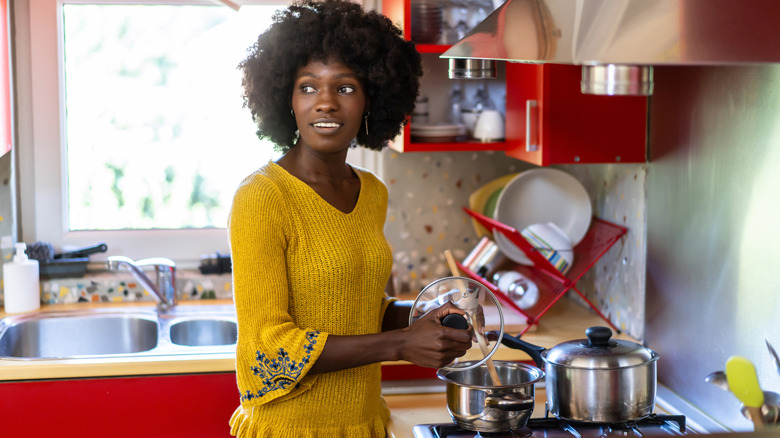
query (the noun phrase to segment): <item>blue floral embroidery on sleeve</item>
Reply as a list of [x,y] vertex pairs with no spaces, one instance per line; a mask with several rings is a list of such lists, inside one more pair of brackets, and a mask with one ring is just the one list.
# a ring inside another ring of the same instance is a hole
[[254,375],[258,376],[265,386],[255,393],[253,393],[247,390],[241,397],[241,401],[246,401],[262,397],[272,391],[284,389],[297,382],[304,367],[310,362],[311,354],[317,341],[319,331],[306,332],[308,343],[303,346],[303,350],[308,354],[298,362],[292,360],[287,352],[284,348],[279,348],[276,359],[271,359],[258,350],[255,359],[259,365],[250,367]]

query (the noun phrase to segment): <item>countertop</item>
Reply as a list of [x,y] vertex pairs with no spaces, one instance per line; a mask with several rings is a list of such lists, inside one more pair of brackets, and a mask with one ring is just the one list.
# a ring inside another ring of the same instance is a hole
[[[198,373],[213,372],[235,372],[234,354],[219,354],[197,355],[188,355],[128,358],[116,357],[101,359],[72,359],[36,360],[0,359],[0,381],[118,376]],[[604,321],[588,309],[568,299],[564,298],[554,305],[540,320],[539,325],[523,335],[523,339],[546,348],[554,346],[563,341],[584,338],[585,329],[594,325],[605,325]],[[77,304],[43,306],[38,312],[130,306],[154,306],[154,302],[136,303],[75,303]],[[527,361],[531,359],[523,352],[501,346],[494,356],[495,360]],[[508,333],[517,334],[519,329],[515,322],[517,318],[508,313],[506,327]],[[204,300],[189,302],[185,304],[231,304],[232,300]],[[385,362],[385,366],[408,363],[404,362]],[[616,338],[631,339],[627,335],[621,334]],[[6,316],[3,312],[0,317]]]

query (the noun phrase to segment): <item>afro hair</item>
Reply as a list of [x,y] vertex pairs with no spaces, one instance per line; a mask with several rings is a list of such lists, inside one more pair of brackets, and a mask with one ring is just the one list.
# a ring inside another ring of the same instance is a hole
[[363,10],[361,6],[348,0],[303,0],[275,13],[271,27],[260,35],[239,67],[243,71],[244,105],[250,109],[252,117],[258,127],[257,136],[272,141],[276,149],[284,153],[294,147],[297,138],[295,117],[289,111],[296,70],[314,60],[337,59],[352,69],[365,84],[369,102],[367,123],[371,126],[369,135],[361,129],[356,138],[356,143],[373,150],[379,150],[400,133],[408,115],[412,113],[422,74],[421,58],[413,43],[404,40],[401,30],[382,14]]

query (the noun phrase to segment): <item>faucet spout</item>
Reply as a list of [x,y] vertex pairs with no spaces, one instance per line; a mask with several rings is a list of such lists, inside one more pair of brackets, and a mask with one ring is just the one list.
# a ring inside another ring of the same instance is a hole
[[[107,260],[107,269],[114,271],[118,271],[123,268],[131,272],[134,277],[158,302],[158,309],[161,311],[166,311],[173,307],[176,301],[175,292],[175,264],[172,260],[160,257],[143,259],[136,261],[124,256],[110,256]],[[156,272],[156,277],[154,282],[148,277],[142,268],[153,267]]]

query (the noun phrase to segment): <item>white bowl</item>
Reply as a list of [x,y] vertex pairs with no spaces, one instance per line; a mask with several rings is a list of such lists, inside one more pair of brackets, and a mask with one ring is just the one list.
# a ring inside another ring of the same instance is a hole
[[[592,206],[586,190],[576,178],[561,170],[549,168],[540,168],[521,172],[507,184],[498,199],[494,216],[496,220],[512,227],[520,232],[532,224],[552,222],[563,230],[575,246],[581,241],[589,229],[592,217]],[[523,252],[499,231],[494,231],[494,238],[503,254],[517,263],[528,265],[533,264]]]

